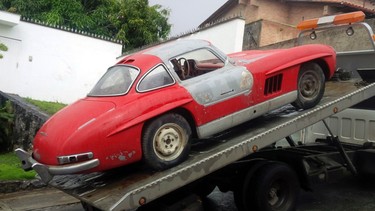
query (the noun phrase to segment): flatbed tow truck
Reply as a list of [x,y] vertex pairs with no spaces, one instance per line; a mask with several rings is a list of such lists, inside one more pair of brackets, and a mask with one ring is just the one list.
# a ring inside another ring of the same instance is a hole
[[[291,210],[295,208],[299,189],[311,190],[314,183],[334,180],[350,171],[354,175],[375,175],[375,147],[369,142],[362,144],[342,143],[333,133],[325,139],[317,140],[310,144],[295,143],[291,135],[322,120],[331,132],[324,119],[343,110],[375,96],[375,83],[365,82],[359,78],[354,77],[345,81],[330,81],[326,83],[325,95],[320,103],[313,109],[296,111],[293,106],[285,106],[270,113],[220,134],[208,140],[200,141],[193,146],[188,160],[173,168],[159,172],[151,172],[138,163],[108,172],[77,175],[56,176],[49,184],[81,200],[84,208],[88,210],[127,210],[146,209],[156,202],[159,209],[161,204],[165,204],[166,210],[183,210],[188,204],[175,205],[181,192],[203,196],[208,195],[216,186],[222,191],[233,191],[236,204],[239,210],[286,210]],[[338,67],[351,71],[355,71],[361,66],[371,65],[375,70],[375,63],[370,58],[365,62],[356,63],[355,58],[358,52],[342,54],[338,53]],[[289,145],[281,147],[275,143],[284,138]],[[364,56],[374,56],[374,50],[359,53]],[[373,37],[372,29],[368,34]],[[316,26],[313,30],[304,30],[316,32]],[[358,23],[368,27],[365,23]],[[352,58],[354,62],[347,62]]]

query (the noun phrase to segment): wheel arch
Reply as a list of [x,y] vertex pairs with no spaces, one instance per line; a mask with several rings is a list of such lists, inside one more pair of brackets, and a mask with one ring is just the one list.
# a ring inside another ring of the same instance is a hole
[[314,63],[318,64],[323,71],[325,78],[327,81],[331,76],[331,75],[329,67],[327,61],[322,58],[320,58],[307,62],[304,63]]
[[160,114],[144,122],[142,129],[142,135],[143,137],[143,132],[144,130],[151,121],[165,114],[170,113],[175,113],[181,115],[189,124],[192,132],[192,136],[193,138],[197,138],[198,137],[196,128],[196,124],[192,114],[189,110],[186,109],[181,107],[178,107],[171,110]]
[[178,115],[180,115],[186,119],[189,124],[192,132],[192,136],[193,138],[197,138],[198,137],[196,128],[196,124],[192,114],[190,111],[184,108],[180,107],[179,107],[177,108],[176,108],[169,112],[180,114]]

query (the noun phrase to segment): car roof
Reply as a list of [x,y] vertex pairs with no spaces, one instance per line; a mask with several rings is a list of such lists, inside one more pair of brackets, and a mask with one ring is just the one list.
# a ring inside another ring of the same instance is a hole
[[206,47],[210,47],[212,46],[210,42],[204,40],[192,39],[186,39],[184,40],[178,40],[166,43],[149,48],[140,52],[140,53],[153,55],[158,57],[164,61],[167,61],[172,58],[181,54],[197,49]]

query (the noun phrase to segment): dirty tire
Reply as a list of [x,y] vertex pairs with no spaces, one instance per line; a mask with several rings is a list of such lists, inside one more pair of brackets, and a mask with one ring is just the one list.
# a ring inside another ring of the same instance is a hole
[[151,121],[146,124],[143,133],[142,140],[143,160],[148,166],[155,170],[162,170],[170,168],[177,165],[185,160],[189,154],[191,142],[191,129],[189,124],[181,115],[173,113],[168,113],[157,118]]
[[260,168],[251,179],[245,182],[242,196],[243,204],[243,210],[266,211],[290,211],[295,210],[297,198],[299,190],[299,182],[296,173],[288,165],[280,163],[270,163]]
[[84,210],[87,211],[102,211],[99,209],[94,207],[83,201],[81,201],[81,204]]
[[244,204],[249,202],[246,202],[248,197],[246,185],[247,187],[258,170],[264,166],[267,165],[274,163],[274,161],[267,160],[263,159],[255,160],[256,159],[252,160],[250,164],[247,168],[248,170],[243,177],[238,180],[240,181],[236,181],[241,185],[238,185],[233,191],[234,201],[236,205],[238,211],[247,211]]
[[298,82],[297,87],[298,95],[297,99],[292,105],[299,109],[307,109],[311,108],[315,106],[319,103],[323,96],[325,87],[325,77],[323,71],[319,65],[315,63],[306,63],[301,65],[298,77]]
[[217,186],[213,183],[209,181],[204,181],[200,182],[197,182],[199,183],[195,184],[196,186],[192,192],[199,196],[201,199],[205,198],[213,192],[216,187]]

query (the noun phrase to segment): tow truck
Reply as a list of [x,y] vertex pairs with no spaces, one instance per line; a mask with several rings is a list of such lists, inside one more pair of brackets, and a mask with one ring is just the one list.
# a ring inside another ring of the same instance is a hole
[[[81,200],[85,210],[127,210],[146,209],[154,204],[166,204],[169,210],[183,210],[188,204],[176,205],[177,196],[182,192],[199,196],[207,196],[216,186],[222,191],[233,191],[236,205],[239,210],[288,210],[294,210],[299,189],[311,190],[316,183],[335,179],[350,172],[354,175],[375,175],[375,149],[372,142],[356,143],[341,142],[337,135],[333,133],[325,119],[364,101],[374,99],[375,93],[375,82],[367,77],[361,79],[360,74],[373,74],[375,69],[375,62],[369,57],[373,57],[375,53],[374,35],[370,26],[357,17],[365,14],[358,12],[346,14],[305,21],[299,25],[301,40],[308,33],[312,39],[332,27],[345,28],[349,36],[355,27],[364,27],[371,39],[372,49],[363,51],[337,52],[338,67],[344,75],[350,73],[351,78],[342,80],[327,82],[324,96],[321,102],[314,108],[307,110],[296,110],[291,106],[286,106],[206,140],[196,143],[192,148],[192,152],[187,161],[173,168],[158,172],[153,172],[139,164],[135,164],[110,171],[87,174],[56,176],[49,184]],[[307,138],[301,131],[318,122],[322,122],[328,132],[327,137],[310,140],[305,143],[295,140],[297,136]]]

